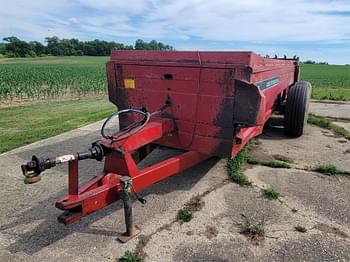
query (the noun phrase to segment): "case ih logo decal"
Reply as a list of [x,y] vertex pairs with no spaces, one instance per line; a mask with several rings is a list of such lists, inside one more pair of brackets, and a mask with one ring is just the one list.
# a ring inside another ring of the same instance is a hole
[[256,86],[261,90],[263,90],[278,84],[280,81],[280,77],[273,77],[273,78],[261,81],[256,83]]

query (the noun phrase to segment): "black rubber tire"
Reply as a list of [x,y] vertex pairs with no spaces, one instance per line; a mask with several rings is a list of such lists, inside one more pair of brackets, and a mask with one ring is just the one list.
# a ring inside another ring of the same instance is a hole
[[288,93],[285,111],[284,121],[285,133],[290,136],[295,137],[300,137],[303,133],[304,127],[306,124],[308,115],[308,111],[312,88],[310,83],[306,81],[299,81],[294,84],[291,88]]

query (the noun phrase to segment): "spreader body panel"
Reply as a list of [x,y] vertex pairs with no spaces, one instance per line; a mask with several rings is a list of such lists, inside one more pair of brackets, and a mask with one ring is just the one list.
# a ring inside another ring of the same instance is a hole
[[[155,116],[155,120],[167,118],[174,121],[176,131],[156,141],[159,144],[184,150],[195,151],[209,155],[225,157],[232,157],[235,153],[234,146],[240,147],[246,142],[238,136],[246,129],[256,127],[254,135],[261,133],[262,127],[271,114],[278,97],[283,95],[283,91],[288,89],[297,79],[297,63],[293,60],[280,60],[263,58],[251,52],[211,52],[113,51],[110,60],[107,64],[109,98],[120,110],[128,108],[143,108],[153,113],[167,103],[172,104],[159,115]],[[121,126],[132,122],[132,118],[125,118],[121,120]]]

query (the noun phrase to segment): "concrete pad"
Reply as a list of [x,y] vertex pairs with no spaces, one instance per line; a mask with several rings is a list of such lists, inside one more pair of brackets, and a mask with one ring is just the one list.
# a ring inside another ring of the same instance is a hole
[[350,118],[350,103],[339,103],[341,104],[335,103],[327,103],[311,102],[310,104],[309,111],[318,115],[325,116],[329,116],[337,118],[341,117]]
[[350,171],[350,161],[349,154],[345,153],[350,147],[350,141],[338,136],[335,136],[332,131],[309,125],[306,128],[302,137],[297,138],[285,137],[283,128],[277,127],[271,127],[265,128],[264,133],[260,138],[263,143],[261,150],[261,154],[264,154],[268,156],[279,155],[286,157],[292,160],[302,167],[313,167],[322,164],[333,164],[343,170]]
[[317,213],[314,217],[325,217],[346,227],[350,230],[350,195],[348,191],[350,187],[350,177],[331,177],[321,174],[299,170],[291,169],[272,169],[267,167],[256,166],[244,173],[256,184],[267,187],[272,187],[284,197],[291,208],[295,208],[300,211]]
[[339,126],[344,128],[350,132],[350,121],[348,122],[344,121],[342,122],[338,121],[334,121],[334,125],[335,124]]
[[271,250],[272,255],[264,261],[282,261],[286,262],[303,261],[317,262],[322,261],[350,261],[349,243],[346,241],[338,239],[328,237],[323,234],[312,234],[312,236],[306,236],[294,241],[290,241],[283,243],[277,247]]
[[[245,173],[256,186],[252,187],[242,187],[227,181],[226,159],[211,159],[159,183],[143,191],[141,195],[147,199],[145,207],[135,202],[134,207],[134,222],[143,230],[139,236],[124,244],[117,242],[118,233],[124,232],[123,212],[121,203],[116,203],[69,226],[58,225],[56,218],[61,212],[54,207],[55,201],[67,193],[67,171],[65,165],[47,171],[43,176],[41,182],[33,185],[24,185],[19,165],[29,160],[32,154],[52,156],[79,151],[88,148],[92,142],[98,138],[100,122],[89,127],[85,127],[0,155],[0,196],[0,261],[112,261],[128,250],[141,252],[145,261],[288,261],[296,260],[315,261],[349,261],[350,240],[349,217],[349,178],[345,177],[336,178],[299,170],[274,169],[258,166],[247,169]],[[341,143],[331,132],[315,127],[308,127],[304,137],[293,139],[284,137],[282,129],[269,127],[260,139],[260,156],[272,157],[277,154],[287,156],[294,160],[296,166],[305,166],[326,163],[335,163],[338,167],[349,171],[349,154],[345,153],[350,147],[348,143]],[[256,221],[265,220],[265,238],[255,242],[240,233],[242,226],[242,214]],[[194,213],[194,218],[188,223],[180,223],[176,221],[176,214],[193,196],[199,196],[204,203],[202,209]],[[102,169],[102,163],[90,159],[81,163],[80,168],[81,182],[85,181]],[[261,187],[273,187],[282,194],[281,201],[268,201],[261,196]],[[147,161],[154,161],[173,153],[160,148]],[[303,234],[295,231],[293,227],[299,224],[305,226],[308,231]],[[299,211],[293,213],[293,207]]]

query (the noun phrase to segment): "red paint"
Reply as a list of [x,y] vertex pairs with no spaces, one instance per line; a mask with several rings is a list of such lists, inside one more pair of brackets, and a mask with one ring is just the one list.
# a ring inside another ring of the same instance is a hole
[[68,161],[69,178],[68,185],[68,191],[69,195],[78,195],[79,180],[78,175],[78,160]]
[[[131,154],[136,148],[134,144],[140,138],[140,146],[153,142],[171,131],[175,132],[174,126],[170,131],[171,125],[166,121],[161,122],[151,122],[138,132],[125,139],[113,144],[106,140],[102,141],[106,147],[110,147],[114,151],[106,157],[105,164],[105,171],[92,179],[80,187],[79,194],[75,194],[71,193],[56,203],[56,207],[66,211],[63,215],[59,217],[59,221],[65,224],[69,224],[78,221],[83,217],[104,207],[120,199],[117,193],[121,190],[119,181],[120,175],[127,175],[132,177],[134,190],[137,192],[171,175],[175,174],[195,165],[209,157],[210,156],[192,151],[186,152],[183,154],[163,161],[141,170],[138,169],[136,163]],[[77,161],[71,161],[69,164],[69,189],[73,191],[78,182],[78,168]]]
[[[278,85],[259,92],[261,101],[255,125],[257,135],[264,124],[271,115],[274,105],[279,94],[286,90],[297,80],[295,76],[298,69],[297,60],[271,59],[261,57],[251,52],[187,52],[121,51],[112,51],[111,59],[107,64],[107,72],[109,87],[109,98],[119,109],[147,107],[151,112],[163,106],[166,99],[170,97],[172,104],[160,118],[169,118],[174,120],[178,130],[173,136],[159,139],[157,143],[162,145],[224,157],[233,157],[237,146],[240,150],[241,146],[232,143],[238,131],[233,124],[233,112],[236,102],[235,91],[238,80],[253,84],[277,76],[281,78]],[[126,89],[123,82],[123,78],[131,78],[135,80],[136,87],[132,89]],[[173,76],[171,80],[164,78],[169,74]]]

